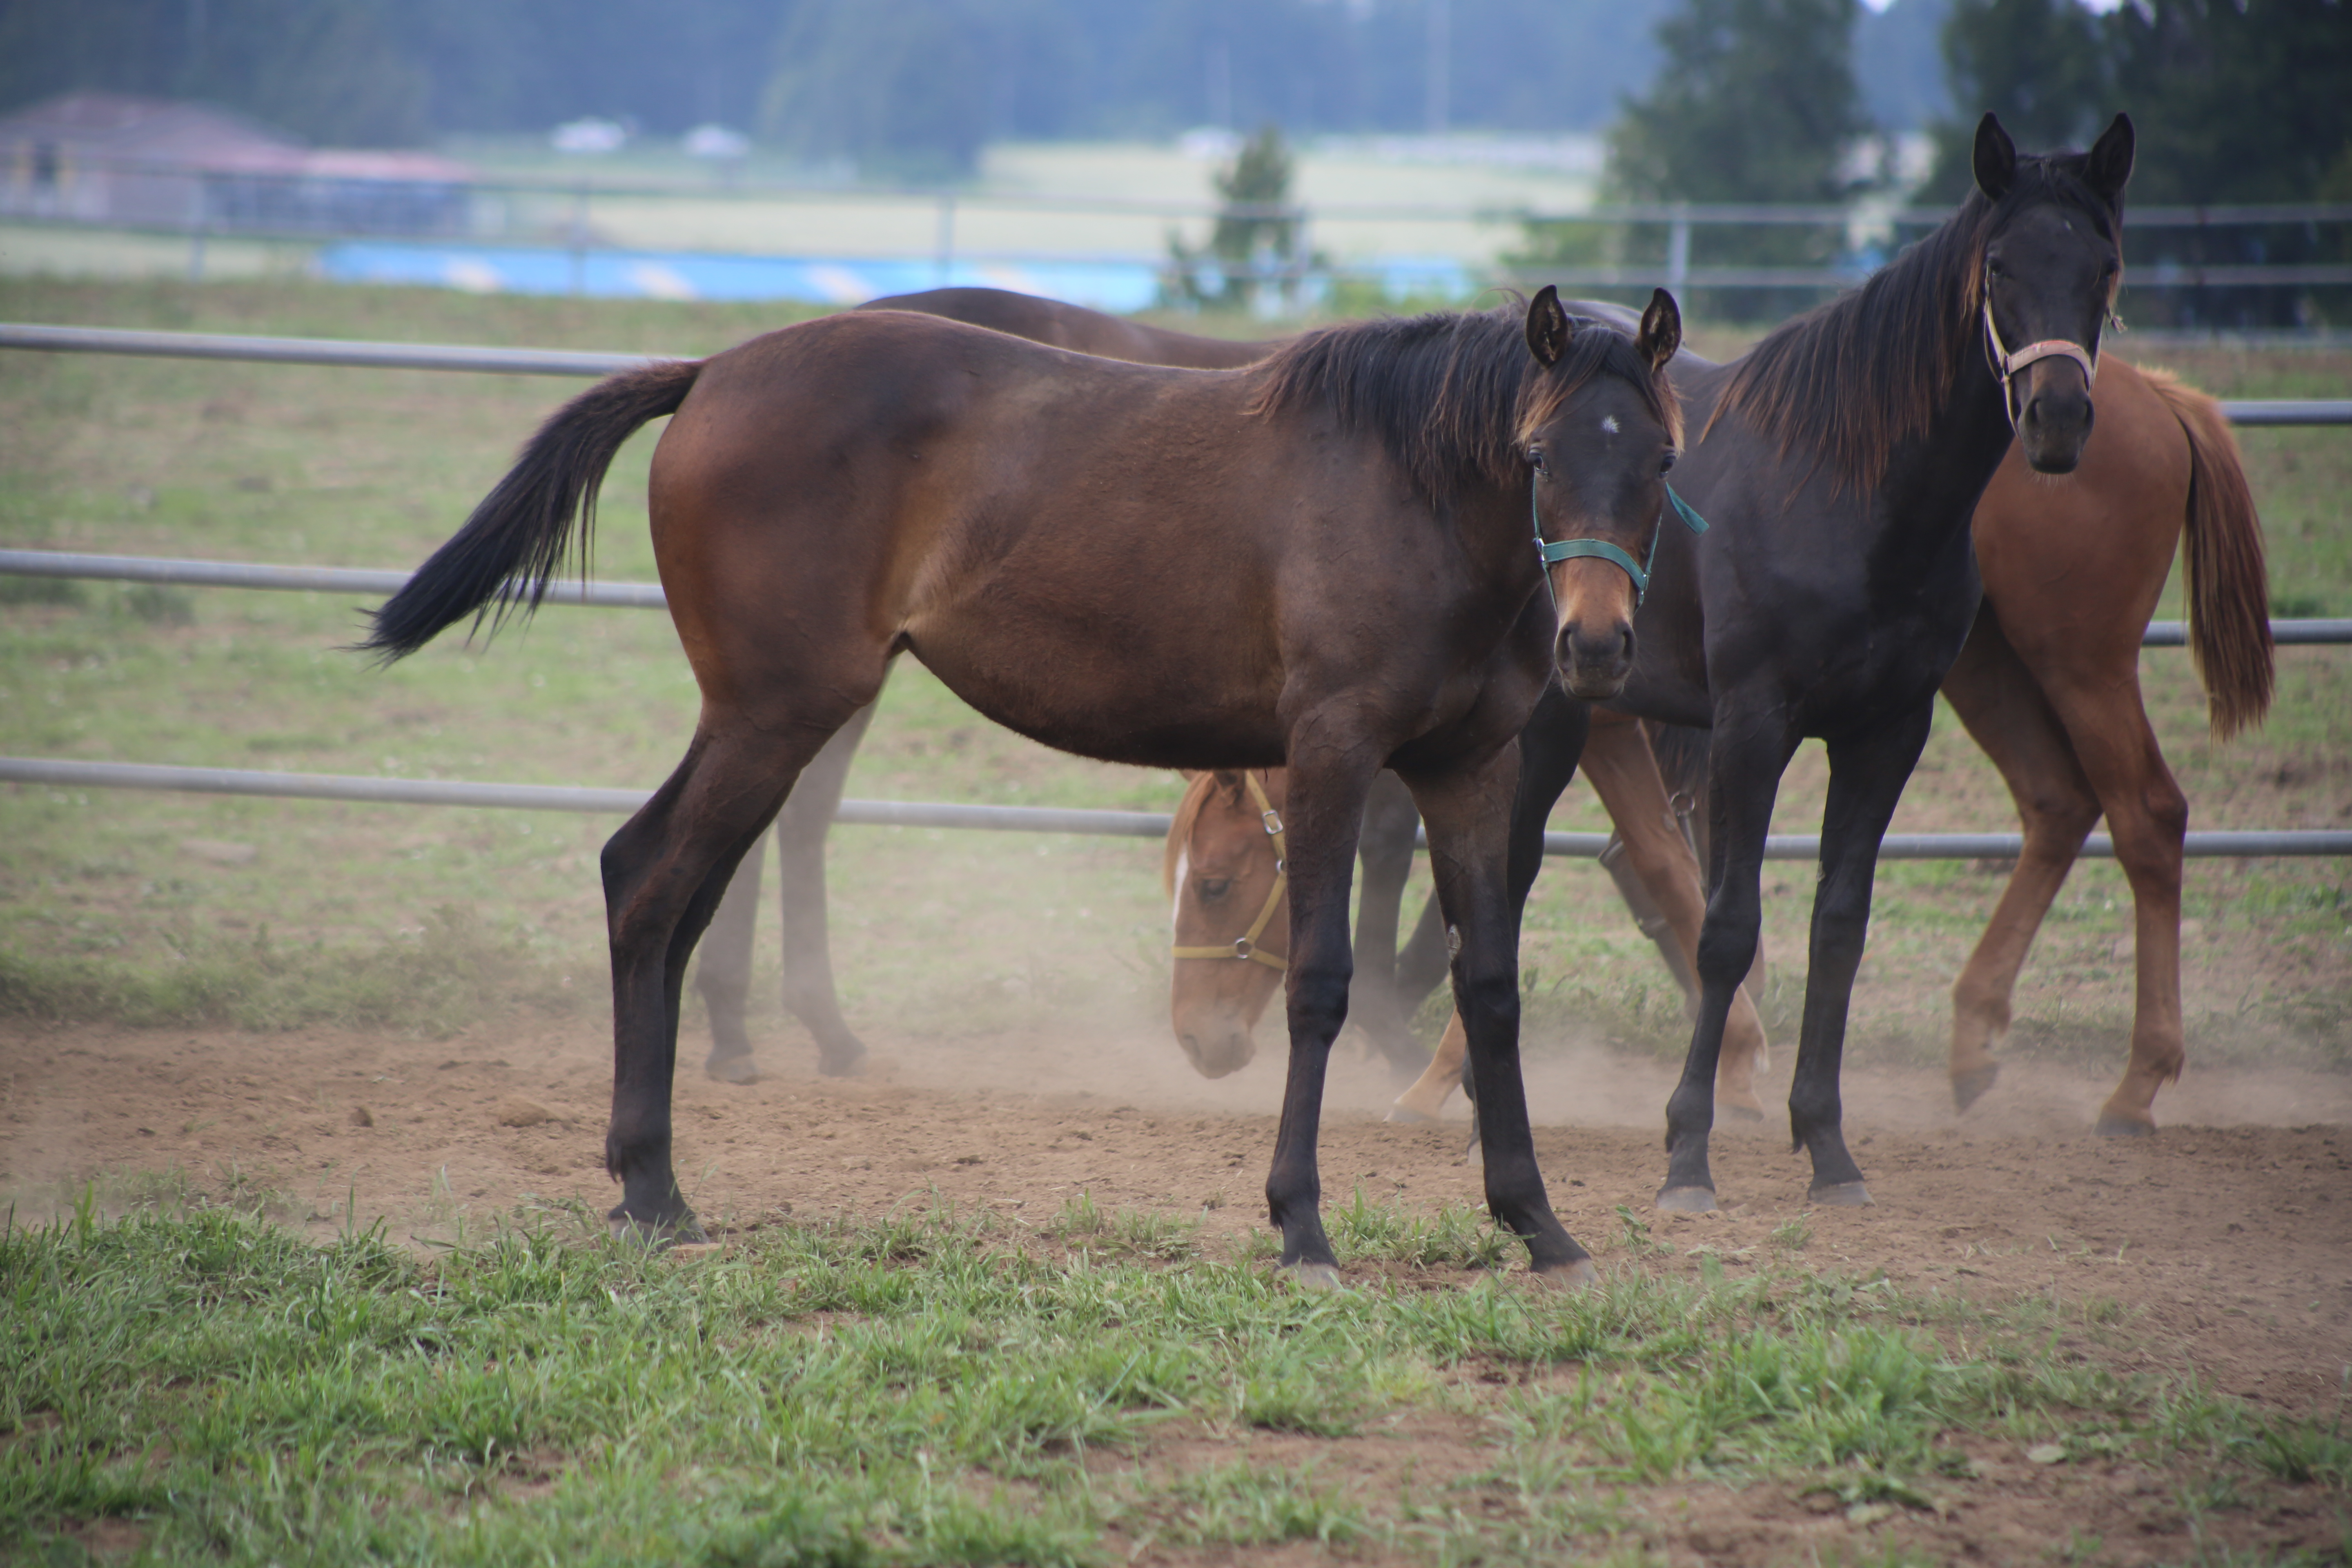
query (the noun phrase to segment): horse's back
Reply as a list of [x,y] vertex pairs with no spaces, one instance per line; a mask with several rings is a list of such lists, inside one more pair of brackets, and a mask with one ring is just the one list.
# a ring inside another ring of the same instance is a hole
[[1143,364],[1197,369],[1228,369],[1253,363],[1276,346],[1269,343],[1231,342],[1162,330],[1060,301],[991,288],[953,287],[886,298],[859,306],[858,310],[919,313],[958,321],[1079,353]]

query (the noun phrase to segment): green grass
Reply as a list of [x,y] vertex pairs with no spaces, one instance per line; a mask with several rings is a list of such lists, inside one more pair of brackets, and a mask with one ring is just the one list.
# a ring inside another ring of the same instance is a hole
[[[317,1247],[244,1213],[164,1189],[126,1218],[101,1219],[96,1193],[50,1226],[9,1226],[0,1253],[0,1556],[70,1563],[101,1521],[133,1531],[142,1562],[1110,1563],[1150,1548],[1202,1553],[1300,1542],[1440,1563],[1664,1547],[1675,1527],[1663,1500],[1694,1485],[1821,1498],[1881,1530],[1874,1549],[1892,1552],[1937,1515],[2020,1485],[1979,1474],[1983,1457],[2052,1445],[2042,1473],[2126,1461],[2199,1496],[2208,1514],[2279,1504],[2341,1518],[2352,1500],[2344,1422],[2270,1416],[2189,1384],[2116,1375],[2054,1354],[2042,1297],[2005,1307],[1906,1295],[1887,1282],[1768,1268],[1737,1280],[1616,1270],[1595,1290],[1565,1296],[1500,1280],[1297,1294],[1246,1259],[1109,1260],[1072,1236],[940,1212],[743,1233],[717,1254],[660,1255],[613,1245],[565,1213],[517,1215],[425,1258],[362,1231]],[[1433,1422],[1462,1434],[1457,1453],[1408,1464],[1409,1433]]]
[[[374,774],[653,787],[677,761],[692,722],[695,693],[663,616],[554,609],[485,647],[451,638],[384,672],[346,655],[362,602],[330,596],[0,579],[0,749],[21,754]],[[268,936],[273,963],[392,965],[448,905],[470,910],[491,942],[527,960],[518,994],[603,993],[604,922],[594,860],[610,818],[9,787],[0,791],[0,942],[8,998],[35,993],[50,1013],[184,1022],[230,1017],[182,974],[193,940],[224,963]],[[414,563],[450,533],[572,381],[13,353],[0,388],[0,543],[372,567]],[[1154,851],[1138,843],[859,828],[833,837],[834,947],[849,1015],[866,1027],[945,1037],[1097,1018],[1157,1031],[1168,974]],[[522,299],[281,281],[205,285],[0,279],[0,318],[115,325],[703,353],[804,313],[774,306]],[[2186,997],[2194,1060],[2340,1063],[2352,1054],[2352,925],[2339,862],[2192,863]],[[2227,749],[2204,740],[2201,696],[2182,656],[2151,651],[2143,665],[2152,711],[2200,827],[2336,825],[2347,806],[2340,760],[2352,742],[2352,665],[2324,647],[2284,655],[2280,705],[2264,731]],[[1103,766],[1049,752],[992,726],[904,660],[849,785],[856,796],[1167,809],[1181,788],[1172,773]],[[1686,1038],[1679,996],[1595,867],[1555,863],[1530,903],[1523,949],[1532,1048],[1574,1037],[1674,1057]],[[1946,993],[2002,887],[1995,868],[1913,863],[1884,868],[1849,1054],[1857,1063],[1936,1061],[1948,1029]],[[2021,989],[2013,1052],[2112,1063],[2130,1026],[2129,895],[2113,865],[2084,864],[2062,893]],[[2352,449],[2335,430],[2247,433],[2278,589],[2308,612],[2352,609]],[[1944,711],[1896,830],[2000,829],[2015,821],[2005,789]],[[2168,348],[2147,354],[2228,395],[2329,395],[2352,383],[2352,354]],[[1801,997],[1812,877],[1803,866],[1767,866],[1768,1023],[1787,1041]],[[598,531],[597,571],[618,579],[651,577],[643,498],[649,435],[621,454]],[[1775,830],[1814,831],[1825,773],[1818,748],[1805,748],[1783,785]],[[388,1016],[358,1005],[268,1003],[236,1013],[246,1023]],[[1588,792],[1571,788],[1553,826],[1586,831],[1604,824]],[[439,1029],[458,1015],[438,1002],[397,1026]]]

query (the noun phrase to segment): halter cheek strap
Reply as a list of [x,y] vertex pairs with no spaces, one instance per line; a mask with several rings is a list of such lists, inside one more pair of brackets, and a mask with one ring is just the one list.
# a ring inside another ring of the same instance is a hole
[[[1587,538],[1553,542],[1543,540],[1534,483],[1531,479],[1530,507],[1535,531],[1535,542],[1544,566],[1564,560],[1587,557],[1606,560],[1626,571],[1635,588],[1637,608],[1646,595],[1659,539],[1664,531],[1664,518],[1653,534],[1647,560],[1637,563],[1629,552],[1610,542]],[[1706,533],[1708,524],[1668,486],[1665,492],[1674,512],[1695,535]],[[1545,583],[1549,586],[1548,571]]]
[[1178,959],[1240,960],[1255,962],[1281,973],[1286,972],[1286,956],[1256,946],[1286,894],[1286,844],[1285,828],[1278,811],[1273,806],[1256,773],[1244,772],[1244,778],[1253,799],[1259,807],[1265,831],[1273,839],[1276,857],[1276,878],[1264,906],[1244,936],[1226,946],[1173,946],[1171,955]]
[[2021,416],[2014,379],[2031,364],[2048,358],[2069,358],[2082,368],[2087,387],[2095,384],[2097,351],[2066,340],[2041,340],[2012,352],[2008,350],[2000,338],[1989,300],[1982,310],[1990,363],[2001,383],[2005,409],[2014,432],[2018,429]]

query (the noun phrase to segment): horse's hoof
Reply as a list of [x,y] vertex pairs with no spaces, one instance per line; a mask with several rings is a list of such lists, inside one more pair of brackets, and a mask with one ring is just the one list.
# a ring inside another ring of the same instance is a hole
[[1761,1122],[1766,1113],[1760,1106],[1724,1100],[1717,1100],[1717,1109],[1718,1117],[1734,1121],[1748,1122]]
[[2095,1135],[2104,1138],[2139,1138],[2153,1137],[2158,1131],[2153,1122],[2103,1112],[2097,1120],[2095,1129]]
[[1600,1274],[1591,1258],[1586,1258],[1550,1268],[1532,1270],[1530,1277],[1536,1281],[1549,1288],[1566,1290],[1579,1290],[1590,1288],[1599,1283]]
[[1808,1203],[1818,1206],[1868,1206],[1874,1202],[1864,1181],[1812,1186],[1809,1191]]
[[1993,1087],[2000,1074],[2000,1063],[1995,1062],[1953,1076],[1952,1089],[1957,1112],[1965,1112]]
[[1664,1187],[1656,1195],[1654,1203],[1658,1209],[1671,1212],[1699,1213],[1715,1212],[1718,1207],[1715,1193],[1707,1187]]
[[856,1078],[867,1076],[872,1066],[868,1053],[862,1045],[853,1042],[847,1048],[833,1050],[820,1049],[818,1069],[821,1076],[837,1078]]
[[716,1080],[740,1086],[749,1085],[757,1082],[760,1075],[751,1057],[748,1053],[724,1057],[713,1056],[706,1060],[705,1076]]
[[1281,1271],[1296,1288],[1309,1290],[1337,1290],[1343,1287],[1342,1278],[1336,1265],[1318,1263],[1300,1263],[1286,1267]]
[[642,1221],[627,1214],[620,1207],[608,1213],[608,1225],[614,1239],[658,1250],[679,1245],[698,1245],[706,1243],[709,1238],[694,1215],[686,1213],[674,1222],[657,1224]]
[[1393,1105],[1384,1118],[1385,1121],[1402,1125],[1422,1124],[1436,1121],[1434,1117],[1402,1104]]

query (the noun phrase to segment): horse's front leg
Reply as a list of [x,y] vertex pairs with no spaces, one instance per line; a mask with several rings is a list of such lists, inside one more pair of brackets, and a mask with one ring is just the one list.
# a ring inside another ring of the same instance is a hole
[[829,1076],[853,1076],[863,1067],[867,1051],[841,1012],[830,953],[825,845],[857,749],[871,723],[877,704],[867,703],[836,731],[803,770],[777,821],[783,1002],[787,1009],[809,1029],[818,1047],[820,1073]]
[[1798,739],[1776,704],[1737,709],[1720,706],[1713,732],[1709,796],[1713,887],[1698,943],[1696,964],[1701,986],[1698,1012],[1682,1075],[1667,1106],[1668,1175],[1654,1202],[1662,1209],[1703,1212],[1717,1207],[1708,1156],[1721,1049],[1735,994],[1753,963],[1760,931],[1760,868],[1778,784]]
[[1814,1169],[1808,1198],[1816,1204],[1854,1205],[1872,1201],[1843,1137],[1840,1077],[1852,988],[1863,956],[1880,843],[1932,726],[1932,698],[1864,734],[1828,744],[1831,778],[1824,812],[1820,875],[1814,903],[1806,1000],[1790,1103],[1793,1143],[1808,1149]]
[[1449,931],[1456,1011],[1466,1037],[1470,1082],[1475,1101],[1488,1207],[1496,1221],[1527,1242],[1533,1271],[1565,1283],[1584,1284],[1596,1276],[1588,1253],[1566,1232],[1550,1206],[1534,1152],[1518,1050],[1517,899],[1509,884],[1508,859],[1513,802],[1519,786],[1519,746],[1516,739],[1475,765],[1442,775],[1423,775],[1409,779],[1429,829],[1431,862]]
[[1277,1142],[1265,1189],[1271,1222],[1282,1236],[1281,1265],[1300,1284],[1325,1288],[1339,1283],[1338,1265],[1320,1219],[1318,1151],[1320,1111],[1330,1048],[1347,1016],[1352,963],[1349,921],[1352,866],[1369,787],[1381,762],[1373,746],[1319,743],[1294,734],[1286,817],[1290,934],[1286,994],[1290,1051]]

